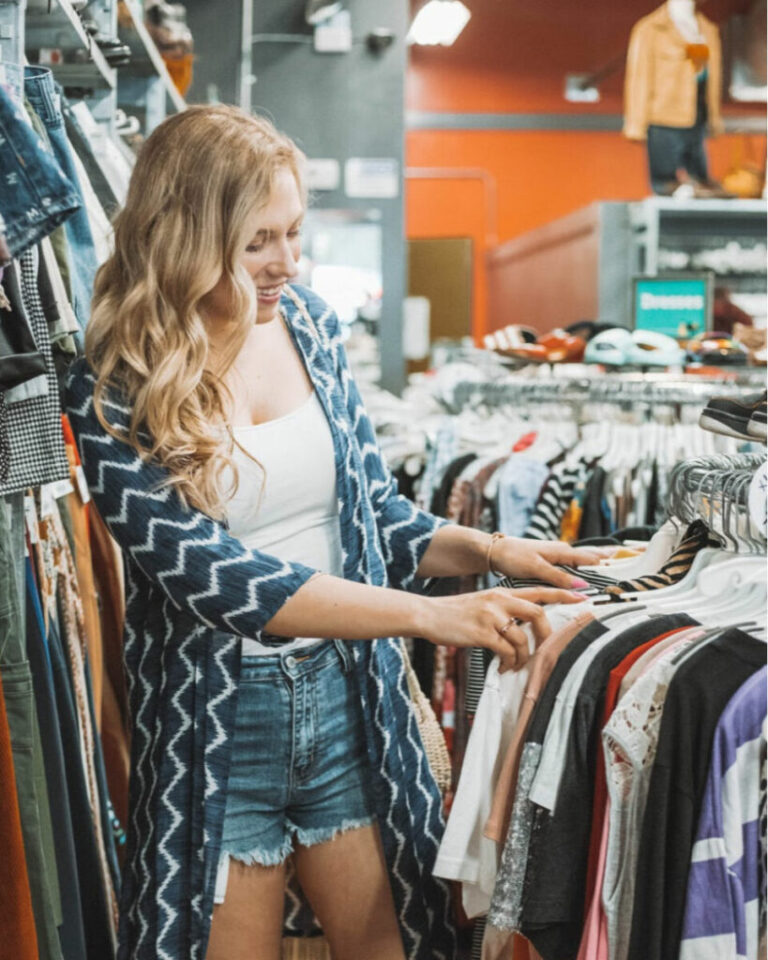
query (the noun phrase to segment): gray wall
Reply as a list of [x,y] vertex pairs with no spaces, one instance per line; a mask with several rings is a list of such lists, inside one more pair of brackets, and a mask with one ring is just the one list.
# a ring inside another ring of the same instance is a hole
[[187,96],[189,103],[208,103],[208,86],[213,83],[218,89],[220,102],[233,104],[238,102],[239,65],[241,34],[242,0],[184,0],[187,11],[187,20],[194,36],[196,58],[194,68],[193,84]]
[[[352,17],[353,47],[348,54],[316,54],[311,43],[260,43],[253,45],[252,109],[268,114],[278,127],[295,139],[310,158],[336,158],[342,166],[348,157],[396,158],[402,175],[404,144],[404,85],[406,61],[405,35],[408,24],[408,0],[347,0]],[[405,382],[401,343],[402,305],[406,290],[406,266],[402,187],[396,200],[350,199],[342,189],[314,194],[315,207],[365,209],[377,206],[382,212],[383,308],[381,327],[382,384],[398,393]],[[187,0],[189,21],[194,33],[198,60],[190,100],[205,101],[208,83],[217,84],[222,102],[237,102],[241,20],[240,4],[227,0]],[[304,34],[309,41],[313,35],[304,20],[305,0],[256,0],[253,9],[253,34]],[[395,31],[395,43],[381,54],[370,54],[363,39],[376,27],[387,27]]]

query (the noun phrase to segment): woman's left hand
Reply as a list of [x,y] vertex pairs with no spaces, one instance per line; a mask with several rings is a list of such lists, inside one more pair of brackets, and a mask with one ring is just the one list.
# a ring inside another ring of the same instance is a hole
[[575,548],[560,541],[542,541],[510,537],[495,540],[491,551],[490,564],[493,570],[513,579],[536,579],[565,589],[576,589],[588,586],[585,581],[557,568],[556,563],[575,567],[596,565],[604,558],[614,552],[614,548]]

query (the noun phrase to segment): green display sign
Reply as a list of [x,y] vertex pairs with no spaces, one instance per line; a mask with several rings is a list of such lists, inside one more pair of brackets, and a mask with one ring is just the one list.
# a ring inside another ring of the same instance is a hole
[[702,276],[679,278],[661,277],[644,277],[635,279],[634,294],[634,312],[635,328],[662,333],[677,339],[688,339],[708,330],[711,310],[710,276]]

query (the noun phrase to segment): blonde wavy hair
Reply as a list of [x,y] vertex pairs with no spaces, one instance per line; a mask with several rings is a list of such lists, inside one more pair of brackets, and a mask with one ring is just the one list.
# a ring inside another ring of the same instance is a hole
[[[276,171],[288,167],[293,173],[304,201],[303,156],[291,139],[279,133],[269,121],[228,106],[194,106],[160,124],[141,148],[130,182],[127,199],[114,224],[114,252],[97,273],[91,317],[85,336],[86,357],[97,376],[94,398],[96,413],[105,429],[166,469],[171,484],[184,502],[220,520],[226,500],[237,486],[237,472],[232,460],[232,438],[224,416],[230,396],[223,379],[240,350],[256,316],[257,302],[252,280],[237,262],[251,237],[246,236],[247,221],[256,208],[267,203]],[[201,302],[224,277],[229,288],[233,326],[226,350],[212,358]],[[113,387],[131,407],[128,434],[107,421],[103,403]]]

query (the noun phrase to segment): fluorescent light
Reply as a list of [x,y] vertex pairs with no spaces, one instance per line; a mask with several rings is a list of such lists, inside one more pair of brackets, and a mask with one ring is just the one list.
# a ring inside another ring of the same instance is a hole
[[471,15],[467,7],[459,0],[430,0],[417,12],[406,39],[408,43],[423,45],[438,45],[449,46],[453,44],[469,20]]

